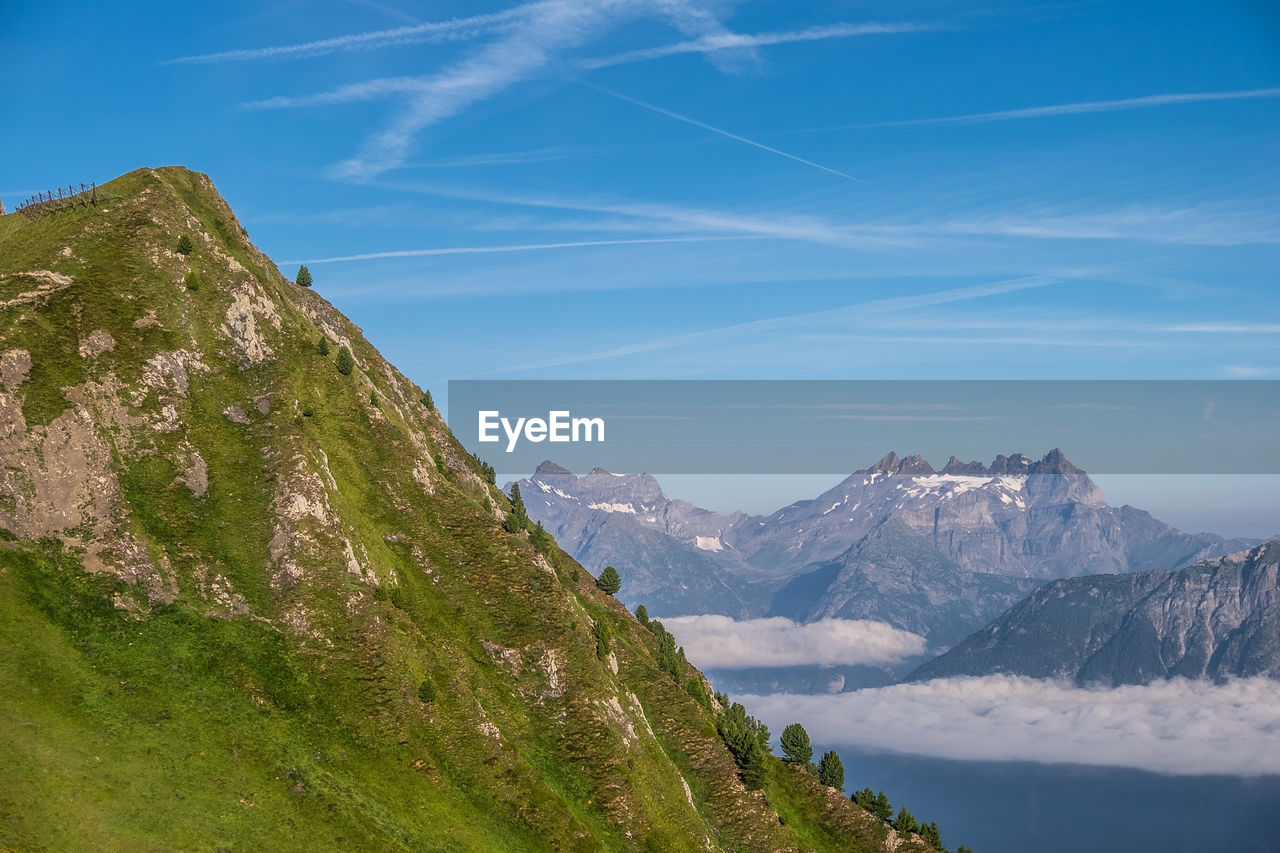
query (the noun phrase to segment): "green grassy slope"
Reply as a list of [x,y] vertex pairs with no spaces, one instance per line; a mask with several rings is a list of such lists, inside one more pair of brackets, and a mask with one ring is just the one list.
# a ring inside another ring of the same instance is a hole
[[[0,697],[0,848],[63,850],[706,850],[880,850],[887,830],[849,802],[778,763],[764,792],[745,791],[708,711],[656,665],[656,640],[562,551],[538,555],[526,535],[502,531],[506,497],[490,486],[413,384],[387,364],[352,325],[318,295],[288,282],[252,244],[207,177],[178,168],[131,172],[99,189],[102,204],[27,220],[0,217]],[[613,635],[608,655],[598,654],[592,626],[601,621]],[[350,346],[358,366],[348,377],[335,366],[340,346]],[[173,251],[185,233],[196,247],[187,257]]]

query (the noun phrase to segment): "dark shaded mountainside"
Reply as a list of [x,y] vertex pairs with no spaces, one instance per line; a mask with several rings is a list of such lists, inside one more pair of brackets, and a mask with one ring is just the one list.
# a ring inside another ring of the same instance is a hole
[[761,790],[747,790],[717,728],[718,700],[708,698],[700,673],[659,648],[660,635],[643,627],[547,538],[503,531],[511,505],[455,440],[421,390],[382,359],[356,328],[318,295],[288,281],[253,245],[207,177],[179,168],[135,171],[99,188],[98,203],[35,218],[0,218],[0,849],[481,850],[880,850],[901,841],[879,820],[796,768],[769,757]]
[[1271,541],[1256,548],[1175,571],[1153,571],[1124,575],[1099,575],[1059,580],[1042,587],[998,619],[945,654],[917,668],[907,680],[924,680],[940,677],[1004,673],[1040,678],[1067,678],[1079,684],[1142,684],[1173,677],[1221,679],[1260,675],[1280,679],[1280,541]]
[[1177,568],[1257,544],[1208,534],[1185,534],[1132,507],[1111,507],[1091,478],[1056,449],[1037,460],[1018,454],[999,456],[989,465],[952,459],[939,471],[919,456],[888,455],[814,499],[797,502],[768,516],[722,515],[667,497],[650,475],[620,475],[597,469],[580,478],[549,461],[519,484],[533,518],[543,523],[564,547],[593,572],[613,564],[625,578],[621,598],[665,615],[716,613],[735,617],[784,616],[803,622],[829,617],[874,619],[926,636],[934,647],[958,641],[1050,579],[1087,574]]

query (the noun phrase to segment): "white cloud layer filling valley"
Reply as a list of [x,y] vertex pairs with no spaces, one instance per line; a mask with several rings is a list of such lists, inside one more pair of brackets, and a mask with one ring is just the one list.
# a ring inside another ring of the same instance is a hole
[[688,659],[702,669],[734,669],[812,665],[877,665],[893,663],[924,652],[926,641],[921,636],[895,628],[885,623],[865,620],[827,619],[803,624],[781,617],[741,620],[719,615],[698,615],[662,619],[663,624],[685,648]]
[[1280,682],[1264,678],[1239,679],[1221,685],[1178,679],[1141,686],[1090,688],[1013,676],[951,678],[856,691],[835,695],[775,695],[734,697],[777,732],[788,723],[800,721],[817,744],[878,749],[952,759],[1026,761],[1124,767],[1176,775],[1221,774],[1247,776],[1280,774]]

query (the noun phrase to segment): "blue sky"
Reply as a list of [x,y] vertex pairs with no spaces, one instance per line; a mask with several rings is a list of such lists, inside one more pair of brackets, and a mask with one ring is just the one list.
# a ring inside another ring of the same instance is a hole
[[143,165],[182,164],[209,173],[262,247],[290,274],[306,260],[323,292],[414,380],[441,391],[447,379],[500,377],[775,378],[1280,378],[1280,12],[1272,2],[716,2],[712,0],[551,0],[526,4],[351,0],[184,4],[17,2],[0,11],[5,128],[0,137],[0,198],[10,204],[48,185],[104,179]]

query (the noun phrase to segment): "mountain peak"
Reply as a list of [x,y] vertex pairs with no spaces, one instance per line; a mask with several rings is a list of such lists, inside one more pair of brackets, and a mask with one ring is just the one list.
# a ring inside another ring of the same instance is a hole
[[1008,456],[998,454],[989,467],[977,461],[964,462],[952,455],[940,473],[954,475],[985,476],[1017,476],[1041,474],[1082,475],[1086,472],[1070,462],[1059,448],[1054,448],[1037,462],[1021,453],[1014,453]]
[[978,476],[990,473],[988,467],[980,462],[975,461],[963,462],[953,455],[951,455],[946,465],[938,473],[950,475],[971,475]]
[[1072,464],[1057,447],[1050,451],[1038,462],[1031,467],[1030,473],[1041,474],[1051,474],[1074,475],[1085,474],[1084,470]]
[[[421,389],[387,363],[355,326],[314,291],[287,280],[251,242],[207,177],[181,168],[139,170],[97,187],[97,202],[0,224],[0,306],[0,338],[0,603],[17,631],[7,633],[3,674],[4,694],[34,696],[54,677],[73,695],[99,696],[102,719],[126,719],[140,707],[175,709],[145,733],[145,757],[131,728],[88,774],[77,746],[97,738],[93,719],[53,701],[22,703],[5,714],[50,766],[76,768],[72,784],[95,792],[93,813],[127,817],[81,833],[54,820],[66,785],[48,785],[39,766],[6,767],[6,840],[21,848],[179,848],[193,832],[226,836],[225,846],[320,848],[337,836],[352,849],[431,849],[461,838],[472,849],[654,846],[700,850],[712,835],[724,849],[796,850],[808,839],[885,832],[876,819],[823,786],[767,757],[779,802],[812,802],[789,821],[743,785],[707,702],[692,702],[685,686],[707,684],[684,660],[659,665],[653,636],[545,533],[515,529],[487,469],[465,451]],[[241,793],[261,797],[263,820],[227,828],[130,817],[134,791],[168,791],[193,792],[182,815],[216,814]],[[653,500],[604,495],[592,501],[627,519],[662,497],[653,480],[617,478],[618,490],[652,483]],[[568,470],[547,460],[538,469],[546,495],[578,488]],[[246,740],[244,731],[215,723],[228,716],[263,720],[273,735]],[[110,769],[126,759],[134,790],[119,790]],[[84,628],[97,632],[92,646],[61,653]],[[715,538],[726,524],[716,517],[690,533]],[[311,753],[345,756],[312,773]],[[565,730],[575,734],[573,756],[558,755]],[[229,778],[226,790],[208,782],[215,772]],[[185,760],[197,747],[209,761]]]
[[888,476],[906,476],[931,475],[935,472],[931,465],[921,456],[917,454],[899,458],[896,452],[890,452],[879,460],[871,468],[855,473],[874,474],[884,474]]
[[1019,476],[1026,475],[1033,463],[1030,458],[1019,452],[1015,452],[1009,456],[998,454],[985,473],[995,476]]
[[890,473],[896,470],[900,460],[896,453],[891,451],[879,460],[870,468],[865,470],[869,473]]
[[561,477],[566,475],[572,477],[573,473],[567,469],[548,459],[539,464],[535,470],[532,478],[534,479],[551,476]]
[[854,473],[861,474],[883,474],[889,476],[928,476],[936,473],[945,475],[998,477],[1003,476],[1028,476],[1034,474],[1085,475],[1085,471],[1071,463],[1059,448],[1054,448],[1037,461],[1019,452],[1008,455],[998,454],[989,466],[977,461],[964,462],[954,455],[950,456],[945,466],[936,472],[920,454],[900,457],[894,452],[890,452],[869,468]]

